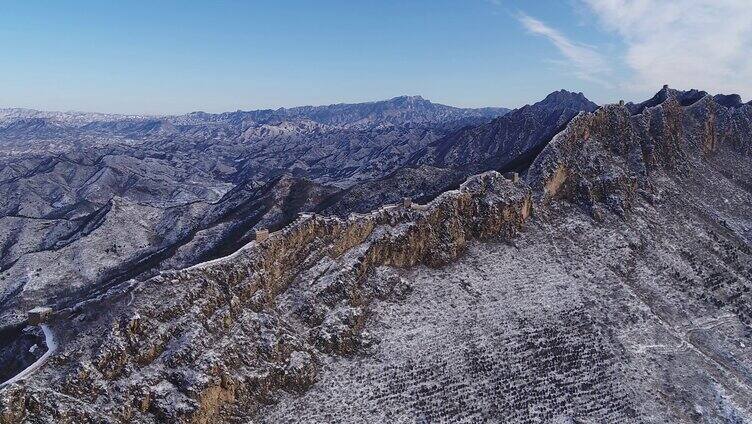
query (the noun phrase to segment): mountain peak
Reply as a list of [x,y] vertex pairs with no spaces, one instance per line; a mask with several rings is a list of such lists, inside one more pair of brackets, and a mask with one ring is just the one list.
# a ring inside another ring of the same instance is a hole
[[726,95],[722,94],[718,94],[712,97],[717,103],[727,107],[731,107],[734,108],[742,106],[744,104],[740,95],[736,94],[732,94]]
[[424,99],[421,95],[404,95],[402,96],[395,97],[387,101],[387,103],[400,104],[414,104],[423,103],[428,104],[433,103],[428,100]]
[[562,88],[561,90],[555,91],[549,94],[542,100],[534,104],[538,106],[548,107],[547,108],[560,106],[588,110],[597,108],[597,105],[586,98],[582,92],[571,92]]

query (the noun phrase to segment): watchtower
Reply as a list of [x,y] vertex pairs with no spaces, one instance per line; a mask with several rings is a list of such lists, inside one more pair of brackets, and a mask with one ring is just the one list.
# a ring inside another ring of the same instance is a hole
[[519,178],[519,174],[516,172],[508,172],[503,174],[504,178],[505,178],[512,181],[513,182],[518,182]]
[[269,230],[267,229],[257,229],[255,232],[255,241],[257,242],[261,242],[269,238]]
[[27,315],[28,321],[30,325],[38,325],[47,322],[51,316],[53,311],[52,308],[44,306],[38,306],[28,311]]

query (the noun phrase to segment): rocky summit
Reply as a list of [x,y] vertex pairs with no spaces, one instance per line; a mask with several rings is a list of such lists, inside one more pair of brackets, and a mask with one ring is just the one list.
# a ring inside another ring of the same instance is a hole
[[413,96],[364,104],[160,117],[52,113],[13,109],[0,112],[0,380],[0,423],[433,422],[591,423],[652,422],[752,423],[752,106],[738,96],[664,88],[647,102],[596,105],[579,93],[556,91],[540,102],[513,110],[451,108]]

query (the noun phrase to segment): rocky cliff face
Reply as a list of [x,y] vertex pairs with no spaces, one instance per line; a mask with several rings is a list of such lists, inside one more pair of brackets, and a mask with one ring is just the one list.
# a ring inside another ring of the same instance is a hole
[[531,166],[529,179],[533,187],[545,198],[561,197],[581,204],[593,215],[599,216],[604,207],[622,215],[632,205],[637,194],[655,202],[661,197],[655,182],[665,177],[690,178],[721,171],[723,177],[743,191],[749,191],[748,160],[752,146],[752,106],[733,102],[729,106],[704,92],[681,92],[665,88],[651,100],[636,107],[631,105],[608,105],[591,114],[580,114],[548,144]]

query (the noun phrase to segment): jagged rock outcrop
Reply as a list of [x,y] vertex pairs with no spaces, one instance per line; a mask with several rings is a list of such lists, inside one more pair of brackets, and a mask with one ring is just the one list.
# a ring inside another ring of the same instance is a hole
[[690,174],[692,168],[701,173],[705,167],[714,167],[721,170],[748,191],[747,162],[752,146],[752,107],[737,102],[717,101],[724,98],[697,91],[681,92],[664,87],[653,99],[637,106],[607,105],[590,114],[581,113],[560,133],[554,138],[535,160],[529,172],[530,183],[544,198],[563,197],[581,204],[594,215],[600,215],[603,206],[622,215],[630,208],[637,193],[656,201],[660,196],[653,186],[656,179],[661,178],[668,172],[679,177]]

